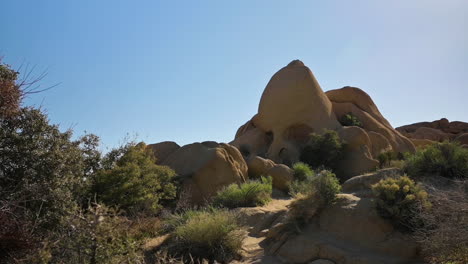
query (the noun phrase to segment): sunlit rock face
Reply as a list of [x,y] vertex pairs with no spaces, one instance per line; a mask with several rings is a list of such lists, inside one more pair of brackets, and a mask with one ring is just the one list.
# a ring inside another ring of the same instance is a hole
[[[322,134],[326,129],[335,130],[347,145],[345,156],[339,165],[346,178],[374,169],[378,165],[377,156],[384,151],[411,152],[415,149],[413,143],[393,128],[380,112],[370,96],[359,88],[349,87],[324,92],[317,81],[310,69],[298,60],[294,60],[272,76],[261,97],[257,114],[250,120],[238,129],[234,140],[230,143],[238,148],[246,160],[259,156],[281,164],[291,165],[299,160],[300,154],[311,133]],[[362,122],[362,127],[343,127],[338,121],[343,115],[351,113]]]
[[[324,129],[337,130],[340,126],[332,110],[332,105],[320,87],[312,72],[300,60],[295,60],[274,74],[263,92],[259,105],[258,114],[238,131],[234,145],[252,145],[254,136],[256,142],[249,154],[264,156],[278,163],[291,163],[297,161],[299,156],[299,147],[311,132],[322,133]],[[258,142],[262,142],[262,146],[258,146]]]

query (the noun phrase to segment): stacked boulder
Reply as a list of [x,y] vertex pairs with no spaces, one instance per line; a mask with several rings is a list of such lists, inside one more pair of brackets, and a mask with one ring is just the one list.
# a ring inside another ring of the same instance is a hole
[[442,118],[442,119],[430,122],[421,122],[403,126],[396,128],[399,132],[407,137],[417,146],[422,146],[434,143],[434,142],[451,141],[456,141],[468,148],[468,123],[457,121],[448,122],[450,121],[446,118]]
[[[375,169],[378,165],[377,156],[382,152],[388,151],[401,152],[413,152],[415,148],[412,142],[393,128],[390,124],[381,114],[369,95],[358,88],[346,87],[324,93],[310,69],[304,65],[301,61],[295,60],[272,76],[262,95],[257,114],[245,124],[238,129],[234,140],[230,143],[240,149],[247,161],[257,156],[267,158],[276,163],[290,165],[298,161],[302,149],[307,142],[311,133],[323,133],[327,130],[335,130],[347,146],[345,156],[339,165],[342,177],[347,178]],[[342,116],[351,113],[362,122],[362,127],[353,126],[349,127],[342,126],[338,121]]]

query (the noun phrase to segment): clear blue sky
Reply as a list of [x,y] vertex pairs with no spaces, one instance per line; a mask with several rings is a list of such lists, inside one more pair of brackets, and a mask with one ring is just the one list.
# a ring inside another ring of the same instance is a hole
[[117,1],[9,0],[1,3],[0,54],[4,54],[4,61],[16,67],[24,61],[43,69],[48,68],[49,76],[41,83],[44,87],[60,82],[58,87],[26,99],[26,105],[42,105],[47,111],[52,122],[57,123],[64,129],[73,127],[77,135],[87,131],[101,136],[105,147],[116,146],[126,133],[137,134],[139,139],[149,143],[170,140],[183,144],[206,140],[229,142],[239,127],[256,113],[261,94],[270,77],[293,59],[300,59],[311,68],[325,91],[348,85],[360,87],[371,95],[383,114],[394,126],[446,117],[451,120],[468,121],[468,0],[330,1]]

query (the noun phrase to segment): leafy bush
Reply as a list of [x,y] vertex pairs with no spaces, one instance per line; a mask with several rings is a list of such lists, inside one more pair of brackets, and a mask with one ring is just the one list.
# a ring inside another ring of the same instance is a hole
[[237,256],[240,249],[241,249],[244,232],[237,223],[237,217],[232,213],[226,210],[209,209],[195,213],[187,214],[183,217],[187,217],[183,222],[178,224],[172,234],[172,238],[169,247],[169,251],[175,255],[182,256],[188,256],[189,254],[199,260],[205,259],[210,260],[215,260],[221,262],[226,262]]
[[327,168],[334,169],[336,168],[338,162],[343,154],[344,145],[343,144],[335,131],[328,130],[323,134],[321,135],[313,133],[311,134],[308,142],[302,151],[300,156],[300,160],[314,168],[322,166]]
[[[55,228],[69,212],[69,208],[72,208],[85,183],[84,178],[87,168],[84,160],[83,151],[80,147],[81,140],[72,141],[72,131],[61,132],[57,126],[49,124],[47,117],[41,110],[30,108],[21,108],[16,116],[5,119],[0,118],[0,200],[17,203],[18,207],[25,209],[21,212],[16,212],[24,220],[30,220],[36,223],[35,227],[44,228]],[[29,233],[34,233],[31,229]]]
[[431,206],[427,199],[428,195],[423,189],[407,176],[403,176],[396,179],[391,178],[382,180],[371,187],[376,197],[376,204],[379,214],[383,217],[392,220],[396,226],[409,231],[413,230],[418,226],[422,224],[419,215],[421,210],[425,210]]
[[103,170],[96,175],[95,181],[92,187],[92,193],[97,194],[98,200],[109,206],[117,207],[126,211],[131,214],[142,213],[151,215],[157,213],[161,207],[161,202],[173,200],[176,194],[176,188],[173,182],[175,172],[167,167],[154,164],[154,156],[144,143],[140,143],[136,145],[128,147],[125,153],[115,162],[115,166],[111,169]]
[[260,181],[254,180],[249,181],[240,185],[236,184],[232,184],[217,193],[218,194],[214,197],[213,204],[216,206],[221,206],[229,208],[244,207],[250,207],[259,206],[263,205],[267,203],[271,200],[272,188],[272,177],[261,177]]
[[296,180],[303,181],[314,175],[314,171],[306,164],[302,162],[298,162],[293,165],[293,171],[294,179]]
[[300,226],[310,221],[317,212],[335,200],[337,195],[340,191],[341,187],[337,178],[336,175],[329,171],[323,170],[314,175],[308,175],[307,179],[303,181],[294,181],[290,187],[290,192],[296,199],[291,203],[290,214],[290,218],[296,227]]
[[75,263],[143,263],[143,255],[140,249],[141,242],[134,239],[129,233],[131,230],[131,222],[127,218],[123,217],[115,210],[99,204],[94,204],[85,210],[77,209],[70,215],[61,232],[57,232],[44,243],[44,246],[34,254],[31,255],[29,261],[33,263]]
[[344,126],[355,126],[362,127],[362,124],[360,120],[351,112],[349,112],[341,117],[339,121]]
[[431,175],[435,175],[453,179],[455,178],[464,179],[468,178],[468,149],[463,148],[457,142],[444,142],[442,143],[438,143],[428,146],[424,149],[419,149],[415,154],[408,157],[407,161],[407,165],[405,169],[410,176],[414,177]]
[[401,168],[404,166],[405,160],[406,159],[405,154],[404,154],[400,152],[395,152],[390,150],[390,151],[381,152],[377,157],[377,159],[379,162],[379,166],[380,168],[391,167],[396,167]]

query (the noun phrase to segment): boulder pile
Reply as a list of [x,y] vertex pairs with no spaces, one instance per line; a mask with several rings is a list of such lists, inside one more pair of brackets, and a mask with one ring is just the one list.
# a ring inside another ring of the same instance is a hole
[[446,118],[442,118],[442,119],[430,122],[421,122],[403,126],[396,128],[396,130],[407,137],[417,146],[422,146],[436,142],[440,142],[448,140],[451,141],[458,141],[461,145],[465,145],[468,149],[468,123],[457,121],[448,122],[450,121]]

